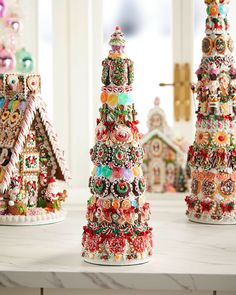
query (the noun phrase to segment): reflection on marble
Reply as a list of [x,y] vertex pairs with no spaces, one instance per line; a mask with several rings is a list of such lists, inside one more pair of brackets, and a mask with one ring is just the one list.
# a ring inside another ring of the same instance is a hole
[[[107,289],[76,289],[57,289],[53,288],[55,289],[45,289],[44,294],[45,295],[76,295],[80,294],[87,295],[119,295],[121,294],[121,290]],[[197,291],[193,292],[183,291],[168,291],[146,290],[122,289],[122,295],[213,295],[211,291]],[[231,293],[232,294],[219,294],[222,295],[236,295]]]
[[4,226],[0,227],[0,237],[1,243],[0,250],[0,287],[65,288],[107,289],[174,290],[184,291],[207,290],[213,290],[232,291],[236,290],[236,240],[234,236],[236,226],[227,226],[205,225],[188,222],[185,216],[185,210],[184,195],[156,196],[156,201],[152,195],[152,223],[154,230],[155,253],[153,259],[148,263],[143,265],[123,267],[98,266],[85,263],[80,257],[82,226],[85,222],[85,203],[83,207],[77,204],[75,206],[69,205],[67,219],[61,223],[43,226],[21,227],[10,227]]
[[[24,288],[0,288],[0,295],[40,295],[40,289]],[[65,295],[72,295],[70,294],[62,294]],[[46,293],[47,292],[44,292],[45,294],[42,295],[46,295]],[[57,289],[52,289],[55,290],[59,290]],[[66,289],[62,289],[60,290],[64,290]],[[59,295],[58,293],[57,295]],[[83,295],[85,295],[84,293]],[[201,293],[200,295],[202,295]]]

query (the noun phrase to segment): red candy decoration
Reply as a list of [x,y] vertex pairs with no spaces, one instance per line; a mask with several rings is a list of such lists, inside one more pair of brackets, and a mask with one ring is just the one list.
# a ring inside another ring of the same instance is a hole
[[146,236],[139,236],[133,240],[132,244],[134,248],[134,251],[140,253],[142,253],[145,249],[147,245],[147,243]]
[[111,238],[107,240],[108,250],[110,253],[115,254],[120,254],[124,253],[125,248],[126,244],[126,239],[123,237],[113,237],[115,238]]

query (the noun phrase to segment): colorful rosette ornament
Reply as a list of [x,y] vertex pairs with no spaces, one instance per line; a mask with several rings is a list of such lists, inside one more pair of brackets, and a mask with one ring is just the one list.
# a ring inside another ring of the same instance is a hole
[[198,104],[195,141],[188,151],[188,163],[192,171],[192,176],[191,195],[186,197],[187,208],[187,213],[189,220],[202,223],[215,224],[236,224],[236,210],[235,206],[236,200],[236,133],[236,68],[232,54],[233,50],[233,41],[228,31],[229,25],[227,17],[229,0],[204,0],[207,5],[206,34],[202,42],[202,47],[203,55],[200,66],[196,72],[198,80],[197,84],[192,87],[197,96]]
[[131,93],[133,80],[133,62],[124,54],[125,42],[124,35],[118,26],[110,39],[111,50],[108,56],[103,62],[102,82],[104,86],[102,87],[100,115],[95,132],[96,143],[90,151],[91,159],[95,167],[89,181],[91,196],[88,201],[86,218],[88,223],[84,228],[82,243],[82,256],[86,262],[104,265],[127,265],[138,264],[147,262],[152,254],[152,230],[148,223],[150,216],[150,205],[144,200],[145,184],[141,167],[143,155],[143,149],[140,143],[140,134],[137,127],[136,113]]

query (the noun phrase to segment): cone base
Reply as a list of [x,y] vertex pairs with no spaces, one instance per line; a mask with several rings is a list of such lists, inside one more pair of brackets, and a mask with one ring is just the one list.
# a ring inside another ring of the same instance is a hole
[[96,265],[113,266],[125,266],[138,265],[148,263],[150,260],[150,258],[142,259],[143,260],[137,259],[139,260],[134,260],[128,261],[130,260],[124,261],[105,261],[97,259],[83,258],[86,263],[94,264]]
[[207,215],[202,215],[198,218],[194,216],[195,214],[195,213],[193,214],[189,213],[187,217],[188,217],[189,221],[197,223],[205,224],[218,225],[236,225],[236,217],[235,215],[229,216],[222,216],[222,218],[220,219],[212,219],[211,216]]

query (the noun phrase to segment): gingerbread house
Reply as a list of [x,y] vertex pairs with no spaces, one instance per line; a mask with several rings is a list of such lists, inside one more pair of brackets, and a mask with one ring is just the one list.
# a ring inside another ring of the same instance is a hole
[[186,159],[186,150],[187,144],[182,140],[176,139],[171,129],[167,123],[164,111],[160,106],[160,98],[155,98],[154,107],[149,112],[147,124],[149,130],[142,140],[143,146],[145,153],[143,164],[143,171],[147,181],[147,191],[152,192],[167,192],[185,191],[187,188],[187,180],[184,179],[185,184],[181,185],[183,178],[182,167],[185,167]]
[[0,77],[0,224],[17,225],[39,224],[56,222],[64,219],[64,212],[62,206],[67,195],[66,190],[60,190],[58,186],[58,181],[69,181],[70,178],[69,171],[66,166],[63,152],[59,146],[58,138],[48,117],[45,103],[43,101],[40,94],[40,75],[8,74],[1,74]]

